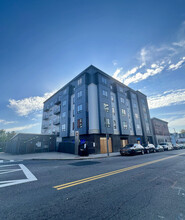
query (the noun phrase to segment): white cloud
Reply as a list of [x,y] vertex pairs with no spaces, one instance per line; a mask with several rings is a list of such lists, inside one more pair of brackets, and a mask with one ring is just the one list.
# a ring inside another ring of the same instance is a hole
[[9,124],[13,124],[18,122],[16,121],[8,121],[1,119],[0,118],[0,123],[5,125]]
[[185,57],[183,57],[180,61],[175,64],[171,64],[168,69],[171,70],[176,70],[182,67],[182,66],[185,62]]
[[140,58],[142,63],[146,63],[146,59],[147,60],[149,56],[148,55],[148,50],[147,52],[146,48],[142,48],[140,52]]
[[11,99],[10,98],[8,107],[14,109],[18,115],[22,116],[26,116],[30,114],[31,113],[36,112],[40,110],[42,110],[43,106],[43,102],[55,93],[53,92],[49,93],[45,93],[44,96],[38,96],[26,98],[19,100]]
[[151,109],[159,108],[167,106],[175,105],[180,104],[184,104],[185,102],[185,89],[180,89],[173,91],[174,90],[166,91],[162,94],[161,94],[154,96],[148,97],[148,102],[150,110]]
[[145,67],[145,63],[143,63],[139,66],[137,66],[133,68],[132,69],[127,71],[121,78],[122,80],[127,78],[127,77],[136,73],[137,71],[138,70],[142,68],[144,65]]
[[178,42],[173,42],[172,44],[175,46],[181,47],[185,47],[185,40],[182,40]]
[[154,67],[153,65],[153,69],[147,69],[145,73],[140,73],[140,72],[131,77],[127,78],[124,82],[124,84],[129,85],[131,83],[136,83],[143,80],[149,78],[147,77],[153,76],[157,74],[161,73],[164,68],[164,66],[160,66],[156,65],[154,69]]
[[167,124],[171,127],[177,127],[184,126],[185,128],[185,115],[184,117],[172,120],[169,120],[169,124]]
[[23,126],[16,127],[5,129],[7,132],[12,131],[20,131],[29,129],[36,126],[40,125],[40,123],[34,123],[36,124],[31,124]]
[[117,66],[118,64],[117,60],[113,60],[112,62],[114,66]]
[[119,80],[118,75],[122,70],[124,68],[120,67],[122,68],[117,68],[113,75],[113,77]]

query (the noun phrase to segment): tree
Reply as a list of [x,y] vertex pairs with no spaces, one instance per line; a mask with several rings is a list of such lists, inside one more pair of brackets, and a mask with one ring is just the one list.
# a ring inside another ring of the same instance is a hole
[[2,151],[5,147],[6,145],[6,141],[7,142],[16,134],[13,130],[12,132],[7,132],[3,129],[1,129],[0,132],[0,151],[2,148]]
[[179,132],[181,133],[185,133],[185,129],[183,129]]

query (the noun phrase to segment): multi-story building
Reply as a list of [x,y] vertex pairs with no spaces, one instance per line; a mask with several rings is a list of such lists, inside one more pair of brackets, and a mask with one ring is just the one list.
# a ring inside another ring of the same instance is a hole
[[154,138],[154,142],[155,144],[159,144],[163,142],[171,142],[170,134],[169,131],[168,126],[168,122],[162,120],[157,118],[153,118],[151,119],[153,130]]
[[138,142],[142,143],[153,142],[153,135],[148,106],[146,96],[139,91],[135,91],[95,67],[91,65],[72,80],[66,85],[47,100],[46,100],[44,104],[42,126],[42,134],[56,134],[61,138],[58,138],[61,142],[74,141],[74,136],[76,131],[79,131],[80,140],[86,141],[90,152],[99,153],[106,153],[106,132],[109,136],[109,151],[119,151],[121,145],[125,145],[128,143],[134,143]]

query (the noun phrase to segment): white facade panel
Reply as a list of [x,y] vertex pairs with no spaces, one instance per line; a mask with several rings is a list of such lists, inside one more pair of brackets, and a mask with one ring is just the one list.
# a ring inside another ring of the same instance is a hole
[[89,120],[89,134],[93,134],[98,133],[100,132],[99,127],[99,118],[98,101],[98,97],[97,86],[95,84],[91,83],[88,87],[88,104]]
[[75,105],[74,100],[75,96],[74,93],[71,97],[71,105],[70,120],[70,136],[74,136],[74,130],[73,128],[74,118],[75,120],[73,112],[75,111]]
[[[119,130],[118,115],[118,111],[117,107],[116,94],[112,92],[111,93],[112,98],[113,96],[113,100],[111,100],[111,112],[113,107],[115,112],[113,113],[112,111],[113,126],[114,135],[115,134],[119,134]],[[114,126],[114,120],[116,123],[116,129]]]

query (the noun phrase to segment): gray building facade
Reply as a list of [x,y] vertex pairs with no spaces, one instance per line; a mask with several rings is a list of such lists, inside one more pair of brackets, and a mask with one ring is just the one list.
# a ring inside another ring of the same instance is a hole
[[70,142],[74,142],[75,131],[79,131],[80,140],[86,142],[91,153],[106,153],[106,144],[105,136],[107,132],[109,135],[109,150],[113,152],[119,151],[120,147],[126,145],[128,143],[153,143],[153,133],[147,101],[147,97],[139,91],[135,91],[95,67],[91,65],[77,76],[61,89],[57,92],[44,103],[42,124],[42,134],[54,134],[58,136],[58,143]]
[[162,143],[167,142],[171,142],[170,134],[169,131],[168,126],[168,122],[165,121],[157,118],[152,118],[151,121],[153,129],[154,138],[154,142],[156,145]]

